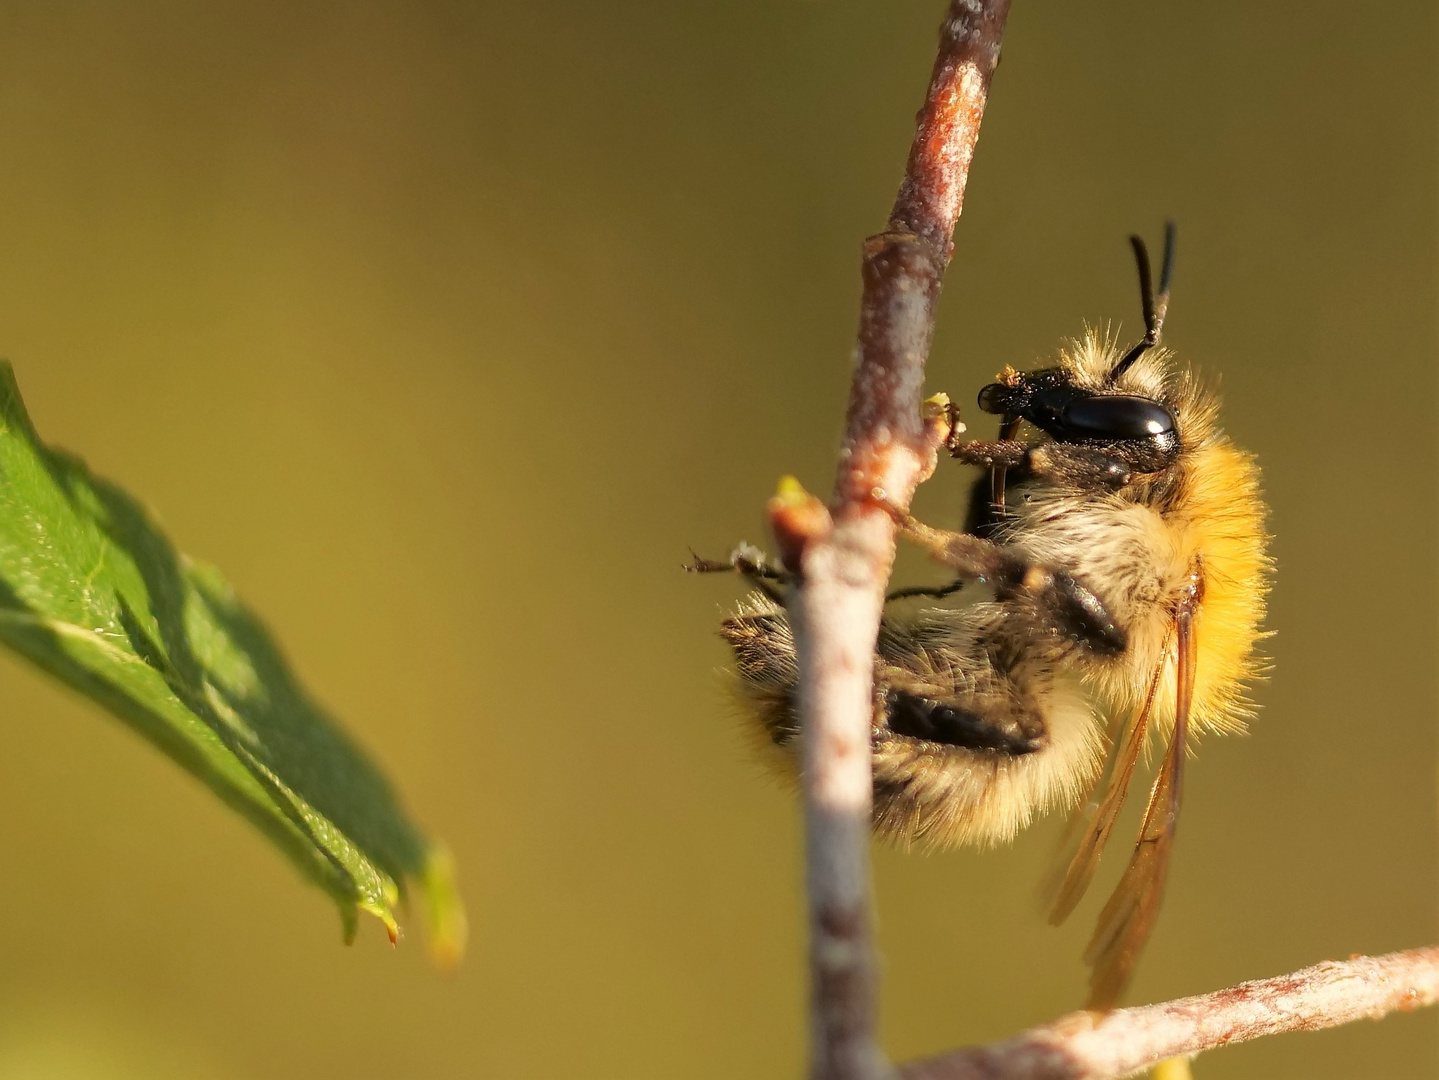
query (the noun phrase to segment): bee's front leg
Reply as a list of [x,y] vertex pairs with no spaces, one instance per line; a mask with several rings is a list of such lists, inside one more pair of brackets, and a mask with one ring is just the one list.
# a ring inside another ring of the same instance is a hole
[[1123,458],[1102,448],[1062,443],[1043,444],[1030,451],[1028,459],[1029,472],[1033,476],[1057,479],[1079,487],[1114,490],[1122,488],[1130,482],[1134,471],[1130,463]]
[[1023,464],[1030,453],[1030,447],[1017,440],[999,440],[991,441],[979,440],[959,442],[952,439],[945,444],[951,457],[963,463],[989,469],[997,467],[1012,468]]
[[943,444],[951,457],[964,463],[988,469],[1014,467],[1024,462],[1029,448],[1022,442],[1007,437],[996,440],[966,440],[962,438],[967,428],[961,420],[958,406],[947,400],[947,395],[943,407],[943,414],[949,425],[949,430]]

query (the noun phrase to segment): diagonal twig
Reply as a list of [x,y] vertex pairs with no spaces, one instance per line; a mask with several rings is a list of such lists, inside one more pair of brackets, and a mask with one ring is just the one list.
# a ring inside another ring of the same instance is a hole
[[835,493],[828,509],[801,493],[783,494],[770,503],[771,519],[784,560],[800,581],[787,606],[797,639],[805,805],[807,889],[810,927],[812,1066],[813,1080],[870,1080],[887,1072],[875,1040],[875,982],[870,935],[868,843],[871,809],[872,662],[884,593],[894,555],[894,523],[871,496],[876,488],[903,506],[933,469],[944,426],[921,418],[921,390],[937,301],[1010,0],[952,0],[941,29],[938,56],[904,176],[886,231],[865,241],[862,271],[863,289],[854,374]]
[[1316,1030],[1434,1004],[1439,998],[1439,947],[1433,946],[1384,955],[1326,962],[1284,976],[1247,982],[1221,991],[1153,1005],[1119,1010],[1105,1015],[1079,1012],[989,1046],[965,1048],[902,1067],[902,1080],[1108,1080],[1126,1076],[1166,1058],[1195,1053],[1272,1034]]

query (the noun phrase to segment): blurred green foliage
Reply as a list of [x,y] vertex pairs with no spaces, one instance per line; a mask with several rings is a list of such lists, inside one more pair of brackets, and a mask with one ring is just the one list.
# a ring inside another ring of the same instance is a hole
[[463,950],[464,917],[448,880],[447,856],[431,848],[404,816],[384,779],[300,688],[265,628],[237,599],[217,570],[179,555],[137,502],[119,487],[92,474],[78,458],[42,444],[31,424],[9,364],[0,367],[0,640],[123,719],[255,824],[338,904],[347,939],[355,934],[357,911],[370,912],[398,936],[395,908],[403,884],[419,886],[437,954],[449,963]]
[[[13,660],[0,659],[7,743],[0,765],[9,920],[0,931],[0,1077],[792,1077],[802,1067],[804,1024],[799,848],[793,801],[756,763],[726,694],[714,625],[738,586],[681,574],[690,547],[717,555],[740,537],[763,543],[762,503],[784,472],[823,492],[832,480],[857,314],[859,243],[888,213],[930,63],[943,0],[744,0],[726,5],[429,0],[77,3],[5,4],[0,42],[0,354],[14,359],[39,429],[163,508],[167,535],[218,565],[285,641],[304,681],[390,771],[420,819],[442,830],[461,868],[476,940],[453,981],[364,927],[353,950],[334,946],[329,912],[247,828],[151,749]],[[1263,463],[1278,567],[1266,648],[1275,663],[1251,737],[1207,740],[1193,763],[1167,901],[1131,997],[1149,1001],[1439,937],[1435,811],[1438,485],[1435,22],[1429,0],[1377,5],[1016,1],[961,220],[930,367],[930,387],[965,403],[1005,363],[1031,367],[1085,323],[1138,319],[1126,235],[1177,218],[1181,239],[1166,342],[1223,383],[1226,428]],[[1059,831],[1050,820],[1002,852],[876,852],[885,1042],[898,1057],[999,1036],[1073,1008],[1084,995],[1083,945],[1096,907],[1050,930],[1033,897]],[[1200,1079],[1433,1075],[1437,1019],[1421,1012],[1328,1033],[1267,1040],[1200,1059]],[[956,525],[970,475],[950,466],[923,488],[916,513]],[[902,583],[934,579],[923,559],[904,558]],[[1118,869],[1109,859],[1093,889],[1098,905]]]

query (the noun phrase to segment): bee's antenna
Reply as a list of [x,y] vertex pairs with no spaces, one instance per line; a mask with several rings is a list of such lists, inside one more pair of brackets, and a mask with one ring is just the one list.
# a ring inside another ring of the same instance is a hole
[[1170,220],[1165,222],[1165,242],[1159,284],[1159,291],[1153,305],[1154,319],[1152,326],[1147,320],[1146,325],[1152,334],[1154,343],[1158,343],[1169,300],[1175,254],[1176,228],[1174,221]]
[[1146,329],[1144,338],[1129,350],[1110,373],[1109,379],[1111,383],[1125,373],[1143,353],[1159,344],[1163,323],[1168,305],[1174,258],[1176,229],[1173,221],[1167,221],[1165,228],[1165,244],[1161,267],[1159,292],[1156,296],[1153,290],[1152,273],[1147,249],[1141,237],[1132,234],[1129,238],[1136,259],[1140,282],[1142,312]]

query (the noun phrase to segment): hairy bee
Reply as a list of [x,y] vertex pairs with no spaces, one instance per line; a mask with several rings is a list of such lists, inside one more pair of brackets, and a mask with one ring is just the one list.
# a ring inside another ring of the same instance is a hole
[[[979,394],[980,409],[1001,418],[998,440],[962,441],[958,422],[947,446],[954,458],[987,471],[974,488],[965,532],[934,530],[893,509],[903,533],[957,573],[956,584],[931,596],[964,590],[963,603],[900,614],[887,606],[874,658],[874,828],[888,838],[945,845],[1007,842],[1040,811],[1079,806],[1067,842],[1070,853],[1052,887],[1052,922],[1064,919],[1082,896],[1113,826],[1143,747],[1152,736],[1167,741],[1134,853],[1090,943],[1091,1007],[1108,1009],[1122,992],[1157,912],[1174,837],[1186,750],[1198,733],[1240,731],[1248,714],[1245,686],[1259,671],[1254,653],[1270,572],[1257,466],[1220,431],[1216,396],[1159,345],[1173,256],[1173,226],[1169,226],[1157,298],[1144,245],[1132,237],[1140,274],[1146,336],[1127,351],[1092,333],[1062,352],[1056,365],[1026,373],[1007,368]],[[785,750],[797,748],[795,648],[774,571],[741,552],[732,562],[761,585],[720,628],[734,655],[741,692],[768,741]]]

